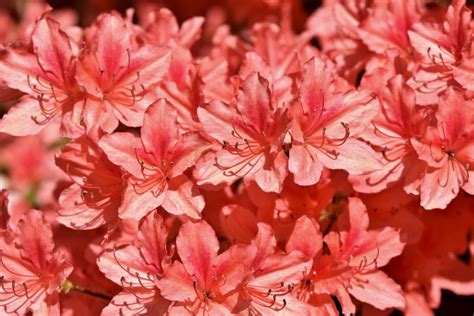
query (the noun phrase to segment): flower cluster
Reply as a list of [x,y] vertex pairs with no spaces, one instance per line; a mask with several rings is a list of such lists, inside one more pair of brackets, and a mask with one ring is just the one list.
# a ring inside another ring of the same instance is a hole
[[[409,316],[430,315],[440,306],[443,289],[459,295],[474,295],[474,23],[465,0],[456,0],[445,6],[425,0],[327,1],[305,20],[295,13],[296,1],[261,1],[241,1],[226,25],[227,2],[204,17],[194,17],[180,23],[169,9],[143,6],[135,19],[134,11],[101,13],[88,28],[74,25],[74,12],[55,11],[39,3],[29,4],[19,25],[0,11],[0,25],[11,25],[12,32],[0,35],[0,101],[5,112],[0,122],[0,314],[69,315],[312,315],[389,314],[397,309]],[[306,26],[297,33],[293,24]]]

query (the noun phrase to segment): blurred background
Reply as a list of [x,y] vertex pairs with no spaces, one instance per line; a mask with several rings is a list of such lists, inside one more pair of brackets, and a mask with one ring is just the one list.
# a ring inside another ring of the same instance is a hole
[[[78,24],[82,26],[89,25],[99,13],[106,11],[114,10],[124,13],[127,8],[134,8],[138,15],[142,12],[148,12],[153,8],[166,7],[173,11],[177,18],[180,22],[194,16],[205,16],[218,13],[222,15],[228,23],[235,27],[244,27],[254,21],[273,20],[278,16],[281,10],[281,5],[283,1],[276,0],[161,0],[47,0],[46,2],[55,9],[73,9],[77,14]],[[303,29],[305,19],[324,2],[321,0],[290,0],[292,9],[291,10],[295,29]],[[0,0],[0,8],[12,15],[13,18],[19,19],[26,7],[32,3],[43,3],[43,1],[37,0]]]

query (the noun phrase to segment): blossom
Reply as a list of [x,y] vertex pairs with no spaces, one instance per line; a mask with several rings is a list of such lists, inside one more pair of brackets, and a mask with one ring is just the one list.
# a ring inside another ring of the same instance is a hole
[[54,244],[51,227],[46,221],[40,211],[30,210],[23,214],[19,220],[13,233],[13,241],[8,240],[4,234],[0,237],[0,304],[6,313],[24,314],[29,310],[36,314],[60,315],[58,296],[58,290],[62,283],[72,271],[73,267],[65,261],[64,254],[54,250]]
[[[292,76],[300,71],[300,62],[305,61],[318,54],[316,49],[308,45],[311,36],[310,32],[306,31],[296,36],[285,24],[280,28],[278,25],[269,23],[256,23],[252,29],[251,37],[253,44],[248,50],[245,55],[242,66],[239,72],[240,77],[245,78],[253,72],[258,72],[268,81],[274,102],[279,105],[285,102],[290,102],[292,98]],[[280,47],[275,51],[273,47]]]
[[283,181],[287,174],[287,159],[282,148],[284,138],[289,126],[290,121],[287,109],[280,107],[273,103],[268,81],[259,74],[254,72],[244,79],[235,103],[227,104],[217,101],[212,102],[198,109],[198,117],[203,125],[203,129],[219,143],[220,148],[216,149],[215,155],[207,160],[203,166],[197,166],[196,173],[199,184],[208,183],[216,185],[224,182],[228,183],[241,178],[254,179],[264,191],[281,192]]
[[323,166],[332,169],[343,169],[352,174],[359,174],[377,168],[379,164],[377,156],[369,146],[356,138],[358,133],[363,130],[377,113],[376,102],[368,91],[355,91],[347,88],[344,82],[332,76],[330,68],[321,60],[314,58],[305,64],[300,85],[299,99],[292,108],[292,114],[295,119],[290,131],[292,137],[289,162],[289,171],[293,173],[297,184],[302,185],[311,185],[318,182]]
[[[421,22],[414,24],[408,33],[410,41],[420,60],[421,69],[415,76],[411,83],[412,87],[417,90],[420,104],[429,104],[436,103],[440,94],[453,84],[452,80],[459,78],[461,85],[466,82],[462,73],[468,59],[464,61],[462,58],[464,50],[469,48],[472,31],[470,24],[471,16],[471,12],[465,5],[465,0],[454,0],[446,12],[444,23],[437,23]],[[457,70],[459,66],[460,71]],[[458,75],[453,77],[454,74]]]
[[314,308],[300,301],[292,294],[293,286],[301,281],[304,276],[304,272],[311,268],[312,260],[305,257],[303,253],[296,251],[285,253],[277,250],[277,242],[270,226],[261,222],[258,226],[258,233],[252,241],[252,245],[257,249],[256,255],[252,263],[253,273],[245,283],[242,292],[242,299],[246,304],[244,310],[250,312],[248,313],[275,315],[281,312],[305,315],[309,315],[314,312]]
[[167,232],[163,222],[163,218],[155,211],[150,213],[141,220],[137,237],[137,243],[115,247],[114,249],[106,249],[99,258],[97,263],[101,271],[110,279],[122,287],[124,289],[113,298],[108,306],[102,311],[102,315],[106,315],[127,314],[132,313],[136,314],[165,312],[169,303],[162,298],[155,282],[163,275],[163,268],[169,260],[170,256],[167,249]]
[[417,105],[415,93],[404,81],[403,76],[399,75],[388,81],[387,85],[381,93],[380,100],[381,109],[379,114],[373,121],[362,137],[368,141],[382,153],[383,168],[376,168],[358,176],[350,176],[350,180],[358,192],[375,193],[393,185],[401,179],[404,184],[404,188],[407,193],[419,195],[419,186],[426,165],[418,156],[411,142],[411,139],[422,138],[430,123],[432,111]]
[[166,46],[168,45],[172,47],[179,46],[185,48],[189,48],[200,38],[202,30],[202,26],[204,22],[204,18],[200,17],[194,17],[182,23],[181,28],[179,25],[176,18],[172,12],[165,8],[161,8],[161,9],[154,11],[149,14],[148,19],[144,27],[146,31],[146,35],[152,43],[158,46]]
[[338,72],[351,82],[356,82],[358,76],[365,66],[370,61],[371,53],[362,40],[359,31],[361,28],[361,23],[368,14],[370,7],[371,1],[363,0],[364,1],[350,0],[348,1],[336,1],[329,3],[313,13],[306,22],[308,30],[317,36],[322,45],[322,49],[331,59],[335,61]]
[[98,145],[92,140],[85,135],[69,143],[62,149],[62,153],[56,158],[56,163],[70,178],[74,183],[62,192],[59,198],[60,207],[58,211],[58,221],[69,227],[77,229],[92,229],[115,220],[121,203],[122,193],[125,189],[125,185],[120,168],[112,164]]
[[472,128],[474,104],[472,101],[466,101],[460,92],[450,88],[441,99],[442,103],[436,113],[437,125],[428,129],[426,137],[422,140],[413,139],[412,143],[420,158],[428,163],[428,168],[420,184],[421,206],[427,209],[440,208],[445,208],[450,201],[456,196],[461,188],[470,194],[474,194],[473,172],[472,168],[474,160],[472,152],[474,144],[472,138],[474,132]]
[[19,90],[25,94],[21,99],[0,122],[0,131],[6,133],[17,136],[31,135],[39,133],[45,126],[59,118],[61,122],[63,133],[67,135],[76,135],[82,131],[80,117],[77,113],[82,106],[83,94],[81,90],[75,83],[76,64],[74,48],[71,40],[61,28],[58,22],[49,17],[43,17],[36,23],[31,36],[31,42],[28,46],[8,47],[0,51],[0,74],[8,87]]
[[119,211],[119,216],[123,218],[132,218],[139,220],[149,211],[161,205],[164,209],[173,214],[185,214],[194,218],[200,218],[200,213],[204,206],[204,200],[194,183],[184,173],[197,159],[201,151],[205,149],[203,141],[197,133],[179,134],[176,112],[166,100],[161,99],[149,107],[146,112],[140,139],[131,133],[119,132],[104,136],[99,143],[109,159],[114,163],[124,168],[127,172],[127,185]]
[[416,0],[410,0],[401,2],[394,0],[377,3],[374,7],[369,17],[364,20],[359,30],[357,31],[362,41],[373,51],[377,53],[383,53],[390,49],[395,49],[403,56],[409,53],[411,47],[408,35],[411,26],[419,21],[421,17],[422,5],[422,1]]
[[169,68],[170,56],[169,50],[145,43],[139,46],[134,38],[134,34],[126,22],[116,14],[104,14],[98,18],[94,27],[93,37],[87,42],[87,46],[79,57],[76,79],[87,93],[82,116],[85,124],[91,129],[97,122],[102,130],[110,133],[116,128],[119,122],[132,127],[140,127],[143,122],[143,115],[147,107],[156,99],[150,91],[152,86],[157,85]]
[[255,248],[235,245],[218,255],[219,243],[214,231],[205,221],[195,223],[187,222],[181,227],[176,240],[176,249],[181,261],[175,261],[165,268],[162,278],[156,282],[161,291],[161,295],[167,299],[176,302],[169,309],[170,315],[188,314],[186,313],[196,314],[205,313],[230,314],[238,303],[238,295],[235,291],[245,278],[250,266],[252,259],[255,255]]
[[[355,313],[355,307],[350,298],[349,293],[361,301],[372,305],[379,309],[385,309],[391,307],[403,308],[405,303],[400,286],[392,279],[379,269],[388,263],[391,258],[395,257],[402,252],[404,245],[399,238],[399,232],[389,227],[376,230],[368,230],[369,220],[366,209],[362,201],[356,198],[349,198],[347,217],[339,219],[341,228],[339,233],[331,232],[322,238],[318,225],[310,219],[302,218],[298,221],[293,232],[287,244],[287,250],[300,250],[309,258],[314,258],[314,263],[311,271],[307,271],[305,279],[297,291],[297,295],[306,300],[310,300],[312,295],[336,295],[342,306],[343,313]],[[314,242],[310,242],[304,237],[310,235],[319,237]],[[323,242],[327,247],[329,253],[322,252]]]

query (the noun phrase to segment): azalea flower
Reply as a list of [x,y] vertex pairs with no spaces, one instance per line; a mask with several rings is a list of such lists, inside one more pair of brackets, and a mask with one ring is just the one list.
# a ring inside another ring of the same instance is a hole
[[363,21],[369,14],[370,6],[373,1],[363,0],[349,0],[347,1],[335,1],[328,3],[321,8],[313,13],[306,22],[308,30],[318,38],[322,45],[322,51],[326,53],[335,62],[338,73],[344,76],[350,82],[355,83],[359,74],[370,60],[372,55],[369,49],[363,42],[359,33]]
[[296,297],[291,294],[294,286],[302,280],[304,276],[304,272],[310,269],[312,265],[312,260],[305,257],[303,253],[296,251],[284,253],[277,250],[277,242],[270,226],[262,223],[258,225],[258,233],[252,241],[252,245],[257,249],[256,255],[252,263],[253,275],[249,277],[243,288],[242,293],[245,309],[249,314],[278,315],[280,312],[303,315],[310,315],[314,312],[315,308],[298,300]]
[[73,268],[65,259],[63,253],[54,250],[54,243],[51,227],[40,212],[36,210],[29,210],[23,214],[17,223],[14,231],[12,231],[13,240],[9,240],[3,231],[0,237],[0,304],[6,314],[24,314],[30,311],[37,315],[60,315],[58,292],[62,283],[71,273]]
[[416,105],[415,92],[404,81],[403,76],[399,75],[389,80],[386,88],[381,93],[381,109],[379,115],[371,122],[371,126],[367,129],[362,137],[378,148],[382,156],[383,167],[374,169],[359,176],[352,174],[349,178],[358,192],[371,193],[379,192],[395,184],[401,179],[404,184],[404,188],[407,193],[419,195],[419,187],[426,165],[418,156],[411,142],[411,139],[422,138],[430,123],[433,111]]
[[108,306],[102,311],[102,315],[132,314],[136,315],[148,313],[149,314],[155,313],[164,314],[168,307],[169,303],[160,296],[160,292],[156,285],[156,281],[163,275],[163,267],[167,264],[170,259],[170,255],[167,249],[167,232],[163,222],[163,218],[155,211],[150,213],[141,220],[137,237],[137,243],[115,247],[114,249],[106,249],[99,258],[97,263],[101,271],[111,280],[123,287],[123,290],[113,298]]
[[[385,309],[391,307],[403,308],[405,303],[400,286],[378,268],[385,266],[394,257],[401,253],[404,247],[404,243],[400,241],[399,232],[389,227],[377,230],[369,230],[369,221],[367,210],[361,200],[357,198],[349,198],[347,217],[339,219],[340,233],[332,232],[323,237],[319,231],[319,225],[309,218],[303,217],[299,219],[287,244],[287,251],[298,250],[302,252],[309,258],[313,258],[314,263],[312,269],[306,273],[305,279],[296,291],[298,297],[311,301],[312,295],[335,295],[342,306],[343,313],[355,313],[355,307],[350,298],[349,294],[361,301],[370,304],[379,309]],[[316,236],[315,240],[309,242],[305,236]],[[327,248],[327,252],[323,250],[323,241]]]
[[176,249],[181,261],[175,261],[165,268],[162,278],[156,283],[163,297],[176,303],[171,305],[169,311],[170,315],[191,314],[231,314],[238,303],[238,293],[235,291],[244,280],[250,268],[252,259],[255,255],[255,248],[241,245],[235,245],[218,255],[219,243],[214,231],[206,222],[202,221],[197,223],[187,222],[181,227],[176,240]]
[[102,150],[96,143],[86,136],[83,136],[71,142],[62,148],[62,152],[56,159],[57,166],[67,173],[73,184],[62,192],[59,198],[60,207],[58,211],[58,221],[67,226],[76,229],[93,229],[106,223],[110,223],[117,219],[118,210],[121,204],[122,194],[125,188],[125,183],[121,169],[110,162]]
[[[251,38],[253,42],[251,47],[249,47],[239,72],[240,77],[245,78],[253,72],[258,72],[269,81],[271,91],[273,100],[279,105],[292,100],[292,75],[298,73],[300,69],[299,63],[307,60],[318,53],[314,47],[307,45],[311,37],[310,32],[306,31],[297,36],[285,24],[280,28],[278,25],[269,23],[257,23],[252,29]],[[275,51],[275,47],[280,48]]]
[[273,103],[268,81],[257,73],[252,73],[243,81],[235,102],[228,105],[218,101],[212,102],[198,109],[198,116],[206,133],[216,139],[221,146],[213,156],[206,158],[202,165],[197,166],[196,174],[199,184],[208,183],[216,185],[224,182],[229,183],[241,178],[254,179],[264,191],[281,192],[283,181],[287,174],[287,159],[282,148],[285,135],[289,127],[290,120],[287,109],[280,107]]
[[195,184],[184,172],[195,163],[200,154],[205,148],[205,144],[197,133],[179,134],[176,112],[166,100],[162,99],[150,106],[146,112],[140,138],[131,133],[119,132],[104,136],[99,144],[111,161],[120,166],[127,172],[127,187],[123,195],[122,203],[118,211],[121,218],[131,218],[138,220],[151,210],[161,205],[165,210],[172,214],[185,214],[193,218],[199,218],[205,202]]
[[82,130],[80,113],[83,105],[84,95],[79,86],[75,84],[76,60],[74,45],[69,37],[60,27],[58,22],[49,17],[43,17],[36,23],[31,36],[31,42],[28,46],[8,47],[1,50],[0,57],[0,72],[2,79],[8,87],[21,91],[25,94],[0,122],[0,131],[6,133],[17,136],[32,135],[38,133],[57,118],[61,121],[61,127],[65,135],[80,135]]
[[437,126],[428,129],[424,139],[413,139],[412,143],[420,158],[428,163],[428,168],[420,184],[421,204],[425,209],[444,208],[456,196],[461,188],[470,194],[474,194],[473,165],[474,161],[472,153],[474,143],[472,139],[474,131],[471,126],[474,121],[474,102],[464,100],[462,93],[450,88],[442,98],[442,103],[436,113]]
[[376,101],[368,91],[356,91],[348,88],[345,82],[331,75],[331,69],[321,60],[314,58],[305,64],[300,85],[298,101],[292,106],[292,115],[295,121],[290,130],[291,137],[292,137],[289,162],[289,171],[294,174],[295,182],[300,185],[312,185],[319,181],[323,166],[332,169],[343,169],[352,174],[359,174],[376,168],[380,165],[377,156],[369,146],[356,138],[358,133],[363,130],[377,113]]
[[465,74],[467,63],[469,59],[464,60],[462,57],[465,50],[470,49],[470,41],[472,30],[470,25],[471,15],[471,10],[465,6],[465,0],[454,0],[446,12],[443,23],[439,23],[421,22],[414,24],[408,34],[413,48],[416,52],[419,59],[421,68],[410,84],[418,93],[418,102],[421,104],[432,104],[437,103],[439,97],[449,86],[456,85],[453,80],[458,80],[461,85],[469,85],[466,80]]
[[145,35],[149,38],[150,42],[158,46],[169,46],[174,47],[179,46],[185,48],[190,48],[200,38],[202,30],[202,26],[204,22],[204,18],[200,17],[195,17],[183,22],[181,26],[179,26],[177,19],[171,11],[165,8],[161,8],[150,13],[144,27],[146,33]]
[[362,41],[374,52],[381,54],[388,50],[397,50],[403,58],[410,53],[411,46],[409,41],[408,32],[412,25],[420,21],[421,13],[423,10],[423,1],[417,0],[399,1],[392,0],[384,2],[380,2],[376,4],[370,13],[370,16],[364,20],[358,33]]
[[83,117],[85,124],[91,128],[98,123],[101,129],[109,133],[116,129],[119,122],[131,127],[140,127],[143,123],[143,116],[146,109],[156,99],[151,92],[151,88],[158,83],[168,70],[170,61],[170,53],[168,49],[154,46],[146,43],[140,46],[135,41],[134,34],[126,22],[116,14],[104,14],[98,18],[93,28],[93,36],[87,43],[86,48],[79,58],[76,78],[79,84],[88,93],[85,101]]

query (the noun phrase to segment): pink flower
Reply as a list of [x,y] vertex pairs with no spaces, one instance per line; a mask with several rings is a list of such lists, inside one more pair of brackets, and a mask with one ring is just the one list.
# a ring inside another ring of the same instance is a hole
[[292,92],[292,77],[300,71],[300,63],[308,60],[318,53],[316,49],[308,44],[311,37],[310,32],[306,31],[301,34],[297,35],[292,32],[288,25],[284,25],[280,28],[278,25],[270,23],[258,23],[253,26],[251,34],[252,45],[245,54],[245,58],[239,71],[239,76],[244,79],[253,72],[257,72],[269,81],[273,102],[279,105],[285,102],[290,102],[293,97]]
[[144,217],[140,223],[139,230],[137,234],[137,242],[132,244],[120,246],[113,249],[106,249],[99,258],[97,263],[101,271],[111,280],[121,286],[123,290],[113,298],[109,305],[102,311],[102,315],[132,314],[157,313],[165,313],[168,307],[169,303],[161,297],[159,290],[156,285],[156,281],[163,275],[163,268],[170,259],[170,255],[167,249],[167,240],[168,234],[163,222],[163,218],[155,211]]
[[468,193],[474,194],[474,173],[473,169],[474,163],[474,102],[465,100],[463,94],[455,89],[449,88],[441,99],[441,103],[436,113],[437,126],[429,128],[425,137],[412,140],[412,144],[420,158],[428,163],[428,168],[420,184],[421,205],[426,209],[445,208],[457,195],[461,188]]
[[304,277],[304,272],[312,268],[312,260],[308,258],[301,252],[297,250],[286,253],[278,250],[277,245],[277,241],[270,226],[263,223],[258,223],[258,233],[252,241],[252,245],[256,248],[257,252],[252,264],[253,273],[248,278],[242,290],[241,307],[241,311],[246,311],[251,314],[264,315],[276,315],[280,312],[287,314],[310,315],[314,313],[315,308],[297,299],[292,293],[295,284],[298,284]]
[[[175,48],[173,52],[173,61],[167,75],[163,80],[155,92],[159,97],[164,98],[173,106],[177,113],[179,126],[182,131],[200,131],[201,129],[196,112],[199,105],[204,102],[203,95],[203,90],[206,86],[202,83],[204,79],[199,72],[200,68],[192,62],[192,57],[189,51],[183,49]],[[222,80],[226,81],[227,73],[222,74],[213,79],[218,80],[214,84],[218,82],[222,84]],[[211,68],[210,72],[216,70]]]
[[[319,299],[327,295],[335,295],[341,304],[344,313],[355,313],[355,307],[350,298],[349,294],[361,301],[370,304],[379,309],[385,309],[391,307],[403,308],[405,303],[400,286],[383,272],[378,269],[385,265],[394,257],[398,256],[402,251],[404,246],[399,237],[399,232],[389,227],[376,230],[368,230],[369,220],[366,209],[361,200],[354,198],[349,199],[348,213],[339,220],[340,233],[331,232],[322,238],[317,223],[307,218],[299,219],[287,245],[287,250],[299,250],[314,261],[312,269],[306,273],[305,279],[296,290],[298,297],[305,300]],[[313,241],[309,241],[306,236],[320,236]],[[324,242],[327,247],[328,251],[322,251]]]
[[81,132],[80,119],[76,112],[82,107],[83,94],[75,83],[76,63],[71,40],[61,29],[59,23],[48,17],[43,17],[36,24],[33,30],[29,46],[9,47],[0,51],[0,72],[2,79],[9,87],[23,92],[25,96],[16,104],[0,122],[0,132],[18,136],[37,134],[48,124],[59,118],[62,122],[61,126],[64,134],[69,135],[76,135]]
[[[463,53],[466,49],[470,49],[472,29],[470,25],[471,19],[471,11],[465,5],[465,0],[454,0],[446,12],[443,23],[436,23],[422,22],[414,24],[408,33],[412,46],[416,52],[419,60],[421,68],[409,84],[419,93],[417,95],[419,104],[434,104],[438,102],[438,98],[449,86],[453,85],[452,79],[459,79],[460,83],[470,86],[463,74],[462,69],[469,66],[469,59],[463,60]],[[461,72],[457,72],[458,66]]]
[[110,222],[117,220],[117,216],[118,210],[121,204],[122,196],[126,184],[121,169],[110,162],[102,150],[96,143],[86,136],[83,136],[69,143],[62,149],[62,153],[56,159],[56,163],[71,179],[74,183],[63,191],[59,198],[59,207],[57,220],[64,225],[76,229],[93,229]]
[[198,115],[205,132],[214,138],[220,145],[213,156],[206,158],[202,165],[198,165],[195,173],[199,184],[209,183],[215,185],[222,183],[230,183],[240,178],[255,180],[262,189],[267,192],[280,192],[287,173],[287,158],[282,148],[284,138],[289,127],[290,120],[285,108],[277,106],[273,101],[268,81],[256,73],[251,73],[243,82],[234,102],[228,105],[218,101],[212,102],[198,109]]
[[255,255],[255,248],[239,245],[235,245],[218,255],[219,247],[219,242],[212,228],[204,221],[196,223],[188,222],[181,227],[176,240],[177,253],[182,261],[175,261],[164,269],[164,273],[161,279],[156,282],[161,291],[161,295],[175,304],[170,306],[169,313],[172,315],[209,313],[219,315],[226,315],[231,313],[238,303],[238,294],[237,290],[248,274],[252,259]]
[[362,40],[373,52],[382,54],[389,50],[395,50],[403,57],[410,53],[411,46],[408,35],[408,31],[412,25],[420,20],[423,6],[422,1],[418,0],[410,0],[404,1],[390,0],[382,2],[375,3],[368,18],[364,20],[360,28],[357,32]]
[[168,49],[160,48],[146,43],[139,45],[129,25],[118,14],[105,14],[100,16],[91,30],[92,34],[85,49],[79,58],[76,80],[87,91],[87,95],[82,116],[87,127],[92,128],[98,123],[101,129],[109,133],[113,131],[118,125],[119,121],[127,126],[138,127],[142,125],[144,112],[149,105],[154,102],[156,98],[151,92],[151,88],[159,83],[168,70],[170,62],[170,53]]
[[352,174],[360,174],[377,168],[380,164],[375,152],[365,143],[355,137],[366,127],[377,113],[377,103],[368,91],[357,91],[352,89],[341,79],[333,76],[329,67],[322,60],[314,58],[305,64],[300,83],[298,101],[293,105],[292,112],[294,123],[290,129],[290,133],[292,137],[289,162],[289,171],[294,174],[295,182],[300,185],[312,185],[319,181],[323,167],[331,169],[342,169]]
[[65,261],[64,256],[61,252],[55,252],[51,227],[46,221],[40,211],[31,210],[24,213],[19,220],[12,235],[14,236],[12,241],[7,240],[4,235],[0,236],[0,304],[6,313],[23,314],[30,310],[35,314],[60,315],[60,311],[58,299],[58,291],[62,283],[71,273],[73,269],[71,265]]
[[366,193],[375,193],[392,186],[400,180],[404,183],[404,188],[407,193],[419,195],[419,187],[426,165],[423,161],[419,159],[411,143],[411,138],[422,138],[430,122],[433,111],[429,108],[420,107],[416,104],[415,93],[404,81],[403,76],[399,75],[388,81],[387,86],[380,94],[380,113],[372,122],[362,136],[381,152],[383,160],[383,167],[374,169],[361,175],[351,175],[349,178],[356,191]]
[[204,207],[204,199],[193,182],[183,173],[193,165],[205,147],[203,142],[197,133],[179,134],[176,112],[166,100],[162,99],[150,106],[145,114],[144,124],[141,130],[141,139],[130,133],[116,133],[104,136],[100,141],[100,145],[112,162],[122,167],[128,172],[127,185],[119,212],[120,218],[131,218],[138,220],[155,208],[162,206],[167,212],[177,215],[185,214],[193,218],[200,218],[200,214]]
[[178,46],[189,49],[200,38],[202,30],[202,26],[205,22],[203,17],[194,17],[188,20],[184,21],[180,27],[176,18],[172,12],[164,7],[149,14],[148,19],[144,27],[148,40],[152,43],[158,46],[169,46],[173,47]]
[[370,7],[373,1],[365,0],[348,0],[344,1],[333,1],[329,2],[314,13],[308,20],[306,24],[309,31],[316,35],[321,42],[323,52],[327,53],[328,57],[335,61],[336,67],[339,73],[351,83],[355,83],[358,75],[364,68],[372,56],[368,47],[362,42],[359,32],[364,18],[368,16]]
[[[43,205],[56,202],[56,198],[52,191],[58,181],[64,177],[64,174],[55,166],[54,159],[55,150],[54,145],[57,140],[57,130],[46,128],[40,134],[22,137],[11,137],[11,142],[4,145],[0,145],[0,165],[7,169],[9,174],[8,181],[4,182],[0,180],[13,193],[19,192],[25,195],[29,194],[33,196],[36,204]],[[32,208],[30,199],[27,208]]]

